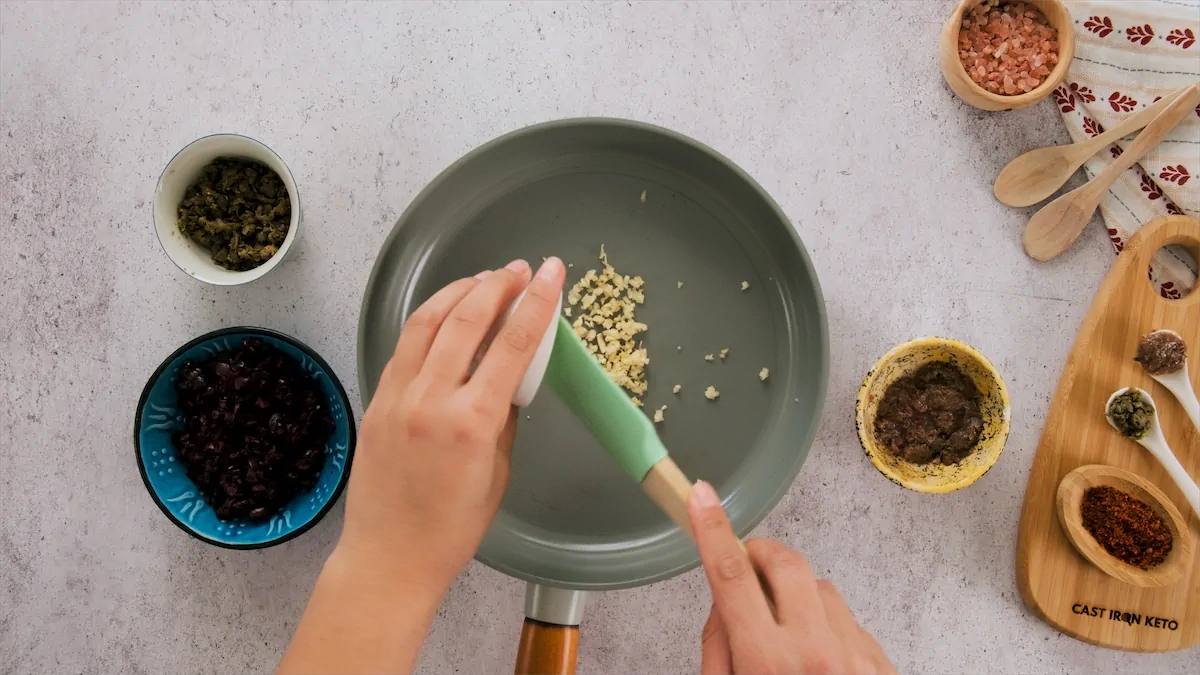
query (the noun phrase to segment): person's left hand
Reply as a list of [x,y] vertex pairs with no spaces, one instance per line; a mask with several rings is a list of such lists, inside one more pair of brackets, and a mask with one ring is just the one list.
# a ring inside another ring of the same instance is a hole
[[[496,512],[507,482],[516,415],[511,401],[549,323],[554,320],[566,271],[558,258],[548,258],[530,282],[530,267],[523,261],[515,261],[502,269],[450,283],[409,316],[360,428],[360,438],[348,487],[345,523],[339,549],[401,563],[405,572],[444,592],[458,572],[470,561]],[[497,321],[524,288],[525,298],[491,343],[473,373],[472,362]]]

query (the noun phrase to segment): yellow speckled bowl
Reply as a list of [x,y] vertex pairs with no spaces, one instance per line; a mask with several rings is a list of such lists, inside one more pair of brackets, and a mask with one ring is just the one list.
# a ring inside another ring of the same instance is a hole
[[[985,357],[967,344],[947,338],[925,337],[899,345],[879,359],[863,380],[856,403],[856,428],[864,451],[878,470],[895,483],[914,491],[941,494],[969,486],[990,469],[1002,453],[1010,426],[1010,400],[1005,384],[997,371]],[[880,401],[887,387],[900,377],[931,361],[945,361],[957,366],[973,380],[982,395],[981,408],[984,420],[984,429],[976,448],[958,464],[948,466],[937,463],[917,465],[898,458],[876,443],[874,437],[874,418]]]

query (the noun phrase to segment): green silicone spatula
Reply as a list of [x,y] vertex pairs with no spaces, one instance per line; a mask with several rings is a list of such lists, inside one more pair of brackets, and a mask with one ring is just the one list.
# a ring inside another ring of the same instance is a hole
[[[557,321],[552,350],[542,378],[626,472],[641,485],[644,492],[691,540],[695,538],[687,513],[687,503],[691,482],[669,456],[665,447],[659,439],[652,423],[609,376],[579,339],[568,322],[560,316]],[[769,586],[760,578],[768,603],[774,613],[774,600]]]
[[652,423],[609,376],[577,336],[568,322],[559,316],[552,349],[543,379],[625,471],[640,484],[647,495],[691,538],[693,533],[685,510],[691,483],[668,455],[666,448],[659,439]]

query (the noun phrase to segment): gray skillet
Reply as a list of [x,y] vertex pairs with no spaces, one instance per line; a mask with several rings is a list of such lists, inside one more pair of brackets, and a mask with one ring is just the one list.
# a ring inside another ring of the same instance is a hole
[[[804,460],[815,434],[826,389],[828,345],[825,311],[817,277],[800,239],[775,202],[741,169],[708,147],[669,130],[627,120],[592,118],[547,122],[510,133],[477,148],[445,170],[408,207],[385,242],[367,284],[359,325],[358,366],[364,405],[369,402],[406,316],[449,281],[523,257],[536,267],[543,256],[556,255],[568,263],[568,286],[598,263],[602,243],[618,272],[646,278],[646,299],[636,316],[650,326],[645,338],[650,360],[646,410],[668,405],[660,432],[672,457],[691,479],[706,479],[716,486],[737,532],[744,536],[784,495]],[[500,512],[476,556],[484,564],[533,584],[576,590],[616,589],[649,583],[681,573],[699,563],[696,550],[546,388],[520,419],[510,482]],[[726,348],[729,357],[706,362],[702,356]],[[702,395],[710,384],[721,393],[714,403]],[[764,383],[758,375],[765,366],[770,374]]]

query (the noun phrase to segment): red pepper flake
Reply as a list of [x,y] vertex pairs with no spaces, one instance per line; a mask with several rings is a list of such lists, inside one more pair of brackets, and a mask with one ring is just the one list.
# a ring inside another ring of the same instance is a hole
[[1000,95],[1016,95],[1031,91],[1043,83],[1058,62],[1058,32],[1035,5],[1025,2],[1001,3],[997,0],[985,0],[964,14],[958,40],[959,56],[966,73],[978,85],[990,92]]
[[1148,570],[1162,563],[1170,552],[1173,542],[1172,532],[1165,522],[1149,505],[1125,492],[1109,486],[1094,486],[1085,491],[1081,505],[1083,526],[1107,552],[1126,563]]

